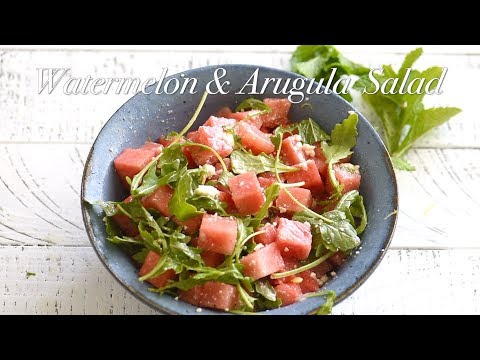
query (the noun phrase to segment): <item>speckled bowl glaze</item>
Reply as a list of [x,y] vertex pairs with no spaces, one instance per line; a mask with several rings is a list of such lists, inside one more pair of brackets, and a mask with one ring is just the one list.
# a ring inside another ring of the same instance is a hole
[[[140,147],[148,138],[155,139],[171,131],[180,131],[187,123],[198,105],[206,84],[213,79],[213,73],[219,67],[226,68],[232,91],[225,95],[209,95],[193,129],[197,127],[222,106],[234,107],[241,101],[250,96],[233,94],[243,86],[255,70],[259,68],[259,79],[270,78],[299,78],[297,74],[277,69],[248,65],[220,65],[193,69],[171,76],[181,79],[181,75],[198,79],[198,92],[194,95],[187,94],[159,95],[153,91],[149,96],[139,92],[117,110],[103,127],[93,145],[87,159],[82,180],[81,202],[83,217],[87,233],[100,259],[111,273],[121,284],[138,298],[154,308],[170,314],[224,314],[220,312],[206,309],[199,313],[196,307],[175,299],[168,295],[161,295],[148,291],[149,285],[138,281],[138,270],[132,261],[118,246],[108,242],[100,207],[87,205],[83,200],[123,200],[127,195],[118,178],[113,165],[114,158],[126,147]],[[340,302],[359,288],[377,267],[390,243],[397,220],[396,214],[386,218],[394,209],[398,209],[398,199],[396,179],[388,153],[377,133],[363,116],[359,113],[358,140],[352,162],[361,166],[362,179],[360,191],[364,198],[369,221],[365,231],[361,236],[362,242],[361,249],[348,258],[344,266],[337,272],[337,276],[326,284],[326,288],[333,290],[337,293],[336,303]],[[294,104],[290,111],[290,119],[296,121],[310,117],[329,133],[336,124],[344,120],[351,110],[356,111],[350,104],[335,94],[309,95],[311,107]],[[315,297],[284,307],[263,313],[274,315],[301,315],[311,313],[325,301],[320,297]],[[261,98],[286,96],[273,94],[273,89],[269,86],[264,94],[254,97]],[[155,89],[155,83],[150,90]]]

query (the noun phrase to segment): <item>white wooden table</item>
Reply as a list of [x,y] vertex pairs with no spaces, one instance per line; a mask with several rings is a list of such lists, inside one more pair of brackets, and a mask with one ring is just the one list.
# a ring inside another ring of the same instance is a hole
[[[142,79],[159,76],[162,67],[168,67],[170,74],[190,68],[212,64],[233,63],[255,64],[288,69],[290,55],[295,46],[231,46],[79,47],[0,46],[0,314],[152,314],[156,313],[124,290],[104,268],[88,241],[81,218],[79,191],[84,161],[92,143],[103,124],[131,95],[84,95],[68,96],[59,91],[38,95],[36,67],[69,67],[73,76],[114,77],[136,76]],[[398,172],[400,199],[399,222],[392,244],[379,268],[356,293],[335,307],[334,314],[454,314],[480,313],[480,165],[480,134],[478,84],[480,80],[480,48],[473,46],[427,46],[418,66],[440,65],[450,67],[442,96],[428,96],[428,104],[445,104],[462,107],[463,112],[451,121],[424,138],[407,157],[417,168],[416,172]],[[378,47],[338,46],[352,59],[368,65],[391,63],[398,66],[406,52],[415,46],[386,46]],[[26,272],[37,273],[27,278]]]

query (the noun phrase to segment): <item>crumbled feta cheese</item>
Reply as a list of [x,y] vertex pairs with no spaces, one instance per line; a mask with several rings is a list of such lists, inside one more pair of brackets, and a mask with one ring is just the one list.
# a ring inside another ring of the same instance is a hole
[[351,115],[355,114],[355,112],[353,111],[348,111],[348,114]]
[[260,243],[256,245],[253,250],[256,251],[264,247],[264,244]]
[[218,197],[218,196],[220,193],[220,191],[214,187],[210,185],[199,185],[197,189],[195,189],[194,194],[199,196]]
[[306,171],[308,168],[308,164],[306,162],[302,162],[298,165],[299,167],[299,168]]
[[301,277],[295,277],[290,281],[295,284],[301,284],[299,283],[303,282],[303,278]]
[[210,164],[204,164],[206,165],[201,165],[200,168],[205,171],[207,178],[209,178],[216,174],[216,170],[214,166]]
[[196,311],[198,313],[202,312],[202,308],[197,308]]
[[333,278],[334,277],[337,275],[335,271],[331,271],[330,274]]
[[294,135],[293,138],[293,140],[297,141],[301,141],[301,136],[297,134],[298,135]]
[[326,283],[328,280],[329,279],[327,275],[323,275],[320,279],[322,283]]
[[280,207],[279,208],[280,213],[284,213],[288,210],[286,208]]
[[307,157],[315,157],[315,146],[307,144],[303,144],[302,149]]
[[285,247],[284,250],[284,252],[289,252],[289,248],[287,247]]
[[177,302],[179,299],[179,297],[177,296],[174,298]]

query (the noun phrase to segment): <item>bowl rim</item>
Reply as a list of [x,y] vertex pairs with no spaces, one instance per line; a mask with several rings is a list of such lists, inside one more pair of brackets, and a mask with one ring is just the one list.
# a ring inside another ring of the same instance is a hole
[[[160,311],[167,315],[180,315],[180,313],[147,298],[142,294],[133,289],[113,270],[105,256],[98,248],[96,239],[84,199],[87,180],[94,150],[101,133],[113,117],[131,100],[135,97],[143,94],[139,92],[128,98],[124,103],[122,103],[119,107],[102,126],[91,146],[85,162],[81,185],[80,198],[82,216],[88,238],[92,246],[104,267],[110,272],[117,281],[135,297],[151,308],[156,311]],[[337,94],[332,92],[327,95],[336,97],[354,109],[362,122],[365,118],[365,124],[384,151],[387,165],[387,169],[391,176],[393,191],[393,206],[396,211],[388,216],[393,218],[390,226],[388,230],[388,234],[383,243],[383,251],[380,251],[366,271],[348,288],[343,291],[334,301],[334,305],[337,305],[357,290],[372,274],[377,268],[383,259],[390,245],[397,226],[399,207],[399,201],[398,184],[391,157],[382,139],[375,129],[363,114],[359,111],[350,103]],[[284,76],[292,76],[311,80],[308,78],[290,71],[266,66],[249,64],[233,64],[225,64],[211,65],[184,70],[168,76],[164,80],[192,71],[205,71],[225,67],[241,67],[264,70],[274,71]],[[258,314],[266,315],[264,314],[277,315],[270,313],[275,310],[258,312]],[[232,313],[217,311],[216,315],[231,315]],[[314,310],[304,315],[309,315],[314,314],[316,310]],[[157,82],[149,86],[150,87],[155,87]],[[321,89],[324,90],[326,86],[321,85]],[[313,83],[318,85],[317,80]]]

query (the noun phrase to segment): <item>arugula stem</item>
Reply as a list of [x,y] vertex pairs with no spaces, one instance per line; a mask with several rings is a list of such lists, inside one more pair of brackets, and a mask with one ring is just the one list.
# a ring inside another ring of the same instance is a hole
[[196,120],[205,102],[208,95],[208,93],[204,92],[201,99],[199,104],[195,112],[190,120],[184,128],[177,136],[174,140],[170,145],[172,145],[178,142],[182,137],[190,128]]
[[152,277],[165,263],[168,257],[166,256],[161,256],[163,257],[159,260],[157,264],[150,272],[143,276],[138,279],[142,282]]
[[237,289],[241,298],[244,302],[245,304],[248,308],[253,310],[254,309],[254,305],[253,304],[250,300],[249,298],[250,298],[254,299],[246,293],[246,292],[240,284],[237,284]]
[[335,253],[333,251],[329,251],[324,255],[316,260],[308,264],[298,268],[288,271],[279,273],[275,273],[270,276],[273,279],[277,279],[286,277],[300,273],[306,270],[312,269],[325,261]]
[[153,165],[157,163],[163,152],[159,152],[161,153],[159,154],[150,161],[139,173],[135,175],[131,181],[130,186],[131,186],[130,191],[131,193],[139,187],[144,176],[150,168]]
[[276,182],[278,183],[281,187],[283,185],[284,188],[289,188],[300,187],[305,185],[305,182],[302,181],[302,182],[286,184]]
[[[253,233],[246,237],[244,240],[240,241],[237,249],[241,249],[247,242],[247,241],[251,239],[257,235],[262,234],[267,232],[265,230],[261,230]],[[237,262],[239,259],[240,255],[240,251],[238,251],[236,255]]]

